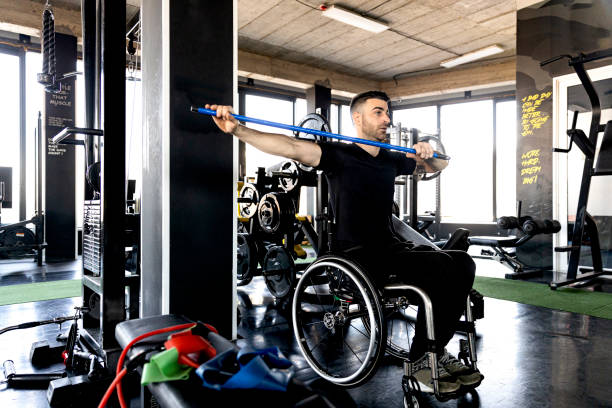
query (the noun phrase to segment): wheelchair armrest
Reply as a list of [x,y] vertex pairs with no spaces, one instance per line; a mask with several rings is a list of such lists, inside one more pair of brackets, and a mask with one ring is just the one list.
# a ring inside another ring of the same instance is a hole
[[467,251],[469,246],[468,237],[469,239],[470,230],[462,228],[458,228],[451,236],[443,245],[440,249],[447,250],[456,250]]

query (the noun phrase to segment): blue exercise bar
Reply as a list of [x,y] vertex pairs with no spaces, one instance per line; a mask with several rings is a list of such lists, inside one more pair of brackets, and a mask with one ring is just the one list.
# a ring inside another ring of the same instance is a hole
[[[375,146],[382,148],[410,153],[416,153],[415,149],[407,147],[392,145],[380,142],[364,139],[346,136],[314,129],[306,128],[258,119],[236,114],[232,114],[233,117],[240,121],[247,122],[294,131],[298,132],[302,132],[310,134],[353,142],[363,144]],[[206,115],[216,116],[216,111],[209,109],[196,107],[192,106],[190,111]],[[434,153],[433,157],[445,160],[450,160],[449,156],[439,153]]]

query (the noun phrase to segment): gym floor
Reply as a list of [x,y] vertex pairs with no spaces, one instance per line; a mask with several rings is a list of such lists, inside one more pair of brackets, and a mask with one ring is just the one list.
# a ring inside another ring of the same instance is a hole
[[[486,378],[477,390],[458,399],[441,403],[430,397],[426,397],[423,405],[437,407],[612,407],[612,353],[612,321],[598,318],[494,299],[485,298],[485,318],[476,322],[479,367]],[[277,346],[293,361],[297,369],[296,375],[303,380],[313,379],[317,376],[307,365],[297,349],[289,323],[291,307],[283,302],[275,301],[267,290],[261,277],[257,277],[247,286],[239,288],[239,344],[250,344],[256,347]],[[402,407],[401,366],[391,360],[385,360],[376,374],[368,383],[360,387],[347,390],[358,407]],[[4,285],[63,279],[75,279],[80,277],[80,261],[37,268],[33,262],[4,261],[0,266],[0,282]],[[72,314],[74,306],[80,303],[79,297],[4,306],[0,306],[0,328],[27,321],[39,320]],[[11,359],[19,373],[36,372],[29,362],[30,344],[44,336],[57,334],[58,327],[44,326],[38,328],[9,332],[0,336],[0,362]],[[7,389],[0,385],[0,407],[48,407],[45,390],[30,391]],[[478,275],[502,277],[507,269],[493,261],[476,259]],[[457,352],[459,333],[449,346],[451,352]],[[48,371],[61,370],[60,365],[44,369]],[[545,275],[539,281],[550,281],[552,274]]]

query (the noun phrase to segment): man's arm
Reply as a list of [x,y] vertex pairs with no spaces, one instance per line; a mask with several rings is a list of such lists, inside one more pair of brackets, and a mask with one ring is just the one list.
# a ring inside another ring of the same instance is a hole
[[434,151],[430,144],[426,142],[419,142],[413,146],[417,154],[407,153],[406,156],[412,158],[416,161],[416,167],[413,174],[422,173],[433,173],[442,170],[447,167],[448,161],[433,157]]
[[321,156],[321,148],[315,143],[309,141],[299,140],[285,135],[258,131],[241,125],[231,114],[233,110],[231,106],[209,105],[208,104],[204,107],[217,111],[217,115],[212,117],[217,125],[223,132],[232,134],[241,140],[266,153],[280,156],[299,161],[308,166],[315,167],[319,164]]

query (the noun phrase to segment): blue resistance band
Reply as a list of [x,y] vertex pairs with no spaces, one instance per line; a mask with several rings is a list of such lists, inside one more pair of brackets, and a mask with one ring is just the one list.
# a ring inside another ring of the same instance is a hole
[[292,372],[287,369],[293,366],[291,362],[283,357],[277,347],[273,347],[260,350],[245,348],[239,351],[229,349],[203,364],[195,372],[203,381],[203,386],[217,390],[228,389],[252,389],[286,391]]

